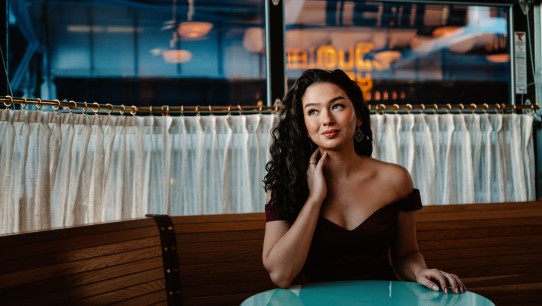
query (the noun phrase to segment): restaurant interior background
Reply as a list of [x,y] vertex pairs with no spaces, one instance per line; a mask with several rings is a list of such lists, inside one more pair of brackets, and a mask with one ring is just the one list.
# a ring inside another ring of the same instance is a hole
[[[67,99],[82,101],[105,101],[116,104],[129,102],[136,105],[226,105],[230,104],[253,105],[260,101],[268,106],[266,84],[268,59],[265,47],[266,14],[264,0],[237,1],[227,0],[164,0],[154,1],[132,0],[53,1],[35,0],[10,0],[8,13],[7,57],[11,86],[18,96]],[[369,104],[439,103],[517,103],[523,102],[524,96],[515,96],[511,52],[512,32],[527,31],[528,24],[516,1],[473,1],[467,5],[450,1],[419,1],[414,3],[401,1],[352,1],[292,0],[282,2],[285,11],[282,19],[270,21],[270,32],[284,31],[286,74],[289,85],[306,67],[343,68],[361,84]],[[528,82],[533,83],[533,75],[527,75]],[[530,29],[540,29],[531,23]]]
[[[343,69],[361,86],[367,103],[373,106],[437,105],[462,104],[522,105],[541,101],[541,44],[540,1],[507,0],[493,1],[413,1],[292,0],[284,1],[243,0],[4,0],[0,5],[3,23],[0,30],[2,56],[6,73],[0,73],[1,96],[84,101],[139,107],[186,106],[271,106],[306,68]],[[535,116],[536,189],[538,198],[542,193],[542,155],[539,110]],[[36,109],[36,105],[17,104],[10,108]],[[519,42],[525,53],[513,52]]]

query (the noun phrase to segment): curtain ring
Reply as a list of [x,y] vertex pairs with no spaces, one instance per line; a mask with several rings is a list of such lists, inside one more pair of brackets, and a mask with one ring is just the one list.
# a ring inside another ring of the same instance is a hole
[[398,104],[393,104],[394,109],[394,113],[397,114],[398,114],[398,112],[400,108]]
[[425,104],[422,103],[420,106],[420,113],[424,113],[426,108]]
[[130,109],[130,114],[133,116],[135,116],[138,110],[136,106],[134,105],[132,105]]
[[93,102],[92,105],[92,110],[94,113],[94,115],[96,115],[100,112],[101,108],[99,104],[97,102]]
[[77,103],[75,101],[71,100],[69,101],[70,105],[73,105],[73,108],[69,106],[68,107],[69,112],[71,113],[75,112],[74,111],[77,107]]
[[164,105],[160,108],[162,108],[162,116],[168,116],[169,114],[169,107],[168,105]]
[[472,113],[474,114],[477,109],[477,105],[475,103],[471,103],[470,106]]
[[486,111],[487,111],[489,107],[487,103],[485,103],[481,106],[483,107],[483,112],[486,113]]
[[53,100],[58,104],[56,106],[52,106],[55,112],[56,112],[60,109],[61,105],[61,102],[57,99]]
[[106,110],[106,113],[110,116],[114,108],[112,104],[108,103],[105,105],[110,108],[108,109],[110,110]]
[[4,105],[7,109],[8,108],[13,104],[13,97],[8,95],[4,97],[6,97],[10,101],[9,104],[4,101]]
[[43,105],[42,104],[42,100],[39,98],[37,98],[35,99],[39,102],[38,103],[36,107],[38,110],[41,110]]
[[377,107],[377,111],[380,109],[382,109],[381,114],[383,114],[386,110],[386,105],[384,104],[379,104]]

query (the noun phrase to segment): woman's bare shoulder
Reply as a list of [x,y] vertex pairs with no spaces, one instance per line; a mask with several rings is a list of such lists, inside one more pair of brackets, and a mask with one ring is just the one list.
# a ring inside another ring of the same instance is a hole
[[400,165],[378,160],[373,158],[373,166],[378,174],[377,178],[383,186],[386,186],[388,190],[394,190],[397,194],[398,198],[404,197],[411,193],[413,189],[413,184],[411,176],[408,170],[404,167]]

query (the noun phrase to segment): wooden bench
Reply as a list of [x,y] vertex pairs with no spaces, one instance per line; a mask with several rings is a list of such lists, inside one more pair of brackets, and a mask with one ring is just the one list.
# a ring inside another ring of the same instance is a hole
[[[171,225],[159,225],[151,218],[0,237],[0,305],[38,304],[53,305],[64,303],[83,305],[122,304],[135,305],[164,305],[168,303],[187,306],[194,305],[237,305],[251,295],[274,287],[261,263],[262,240],[264,231],[264,213],[170,217]],[[427,206],[418,213],[418,241],[428,265],[460,275],[470,291],[484,295],[499,305],[542,305],[542,202],[519,203]],[[176,263],[166,261],[164,254],[174,254],[177,259]],[[171,276],[180,278],[180,284],[168,280]],[[169,232],[169,242],[163,237]]]
[[178,254],[181,276],[181,283],[184,306],[191,305],[205,306],[210,305],[239,305],[243,300],[256,293],[275,288],[263,266],[262,259],[262,251],[265,222],[264,213],[250,213],[244,214],[172,217],[177,238]]
[[119,303],[138,305],[164,304],[166,298],[160,235],[154,219],[149,218],[139,220],[119,222],[5,236],[0,236],[0,305],[101,305]]
[[469,291],[478,293],[490,299],[497,305],[542,305],[542,202],[530,202],[526,203],[507,203],[431,206],[425,207],[417,215],[417,233],[419,246],[429,267],[436,267],[461,276]]

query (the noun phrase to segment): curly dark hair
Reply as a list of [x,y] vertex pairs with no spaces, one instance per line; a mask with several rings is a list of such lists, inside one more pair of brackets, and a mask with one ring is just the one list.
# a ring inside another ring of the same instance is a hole
[[308,87],[316,83],[331,83],[340,87],[352,102],[357,117],[362,120],[361,129],[365,136],[361,142],[354,141],[355,152],[359,155],[371,156],[373,148],[373,139],[370,121],[370,110],[364,102],[361,88],[341,70],[328,71],[317,69],[308,69],[300,76],[286,94],[280,111],[278,125],[271,130],[272,144],[270,148],[271,159],[266,165],[267,174],[263,180],[266,192],[271,191],[271,197],[268,203],[271,209],[275,209],[281,212],[283,218],[292,222],[297,216],[307,198],[309,192],[306,177],[310,156],[317,147],[309,137],[305,126],[302,105],[302,99]]

